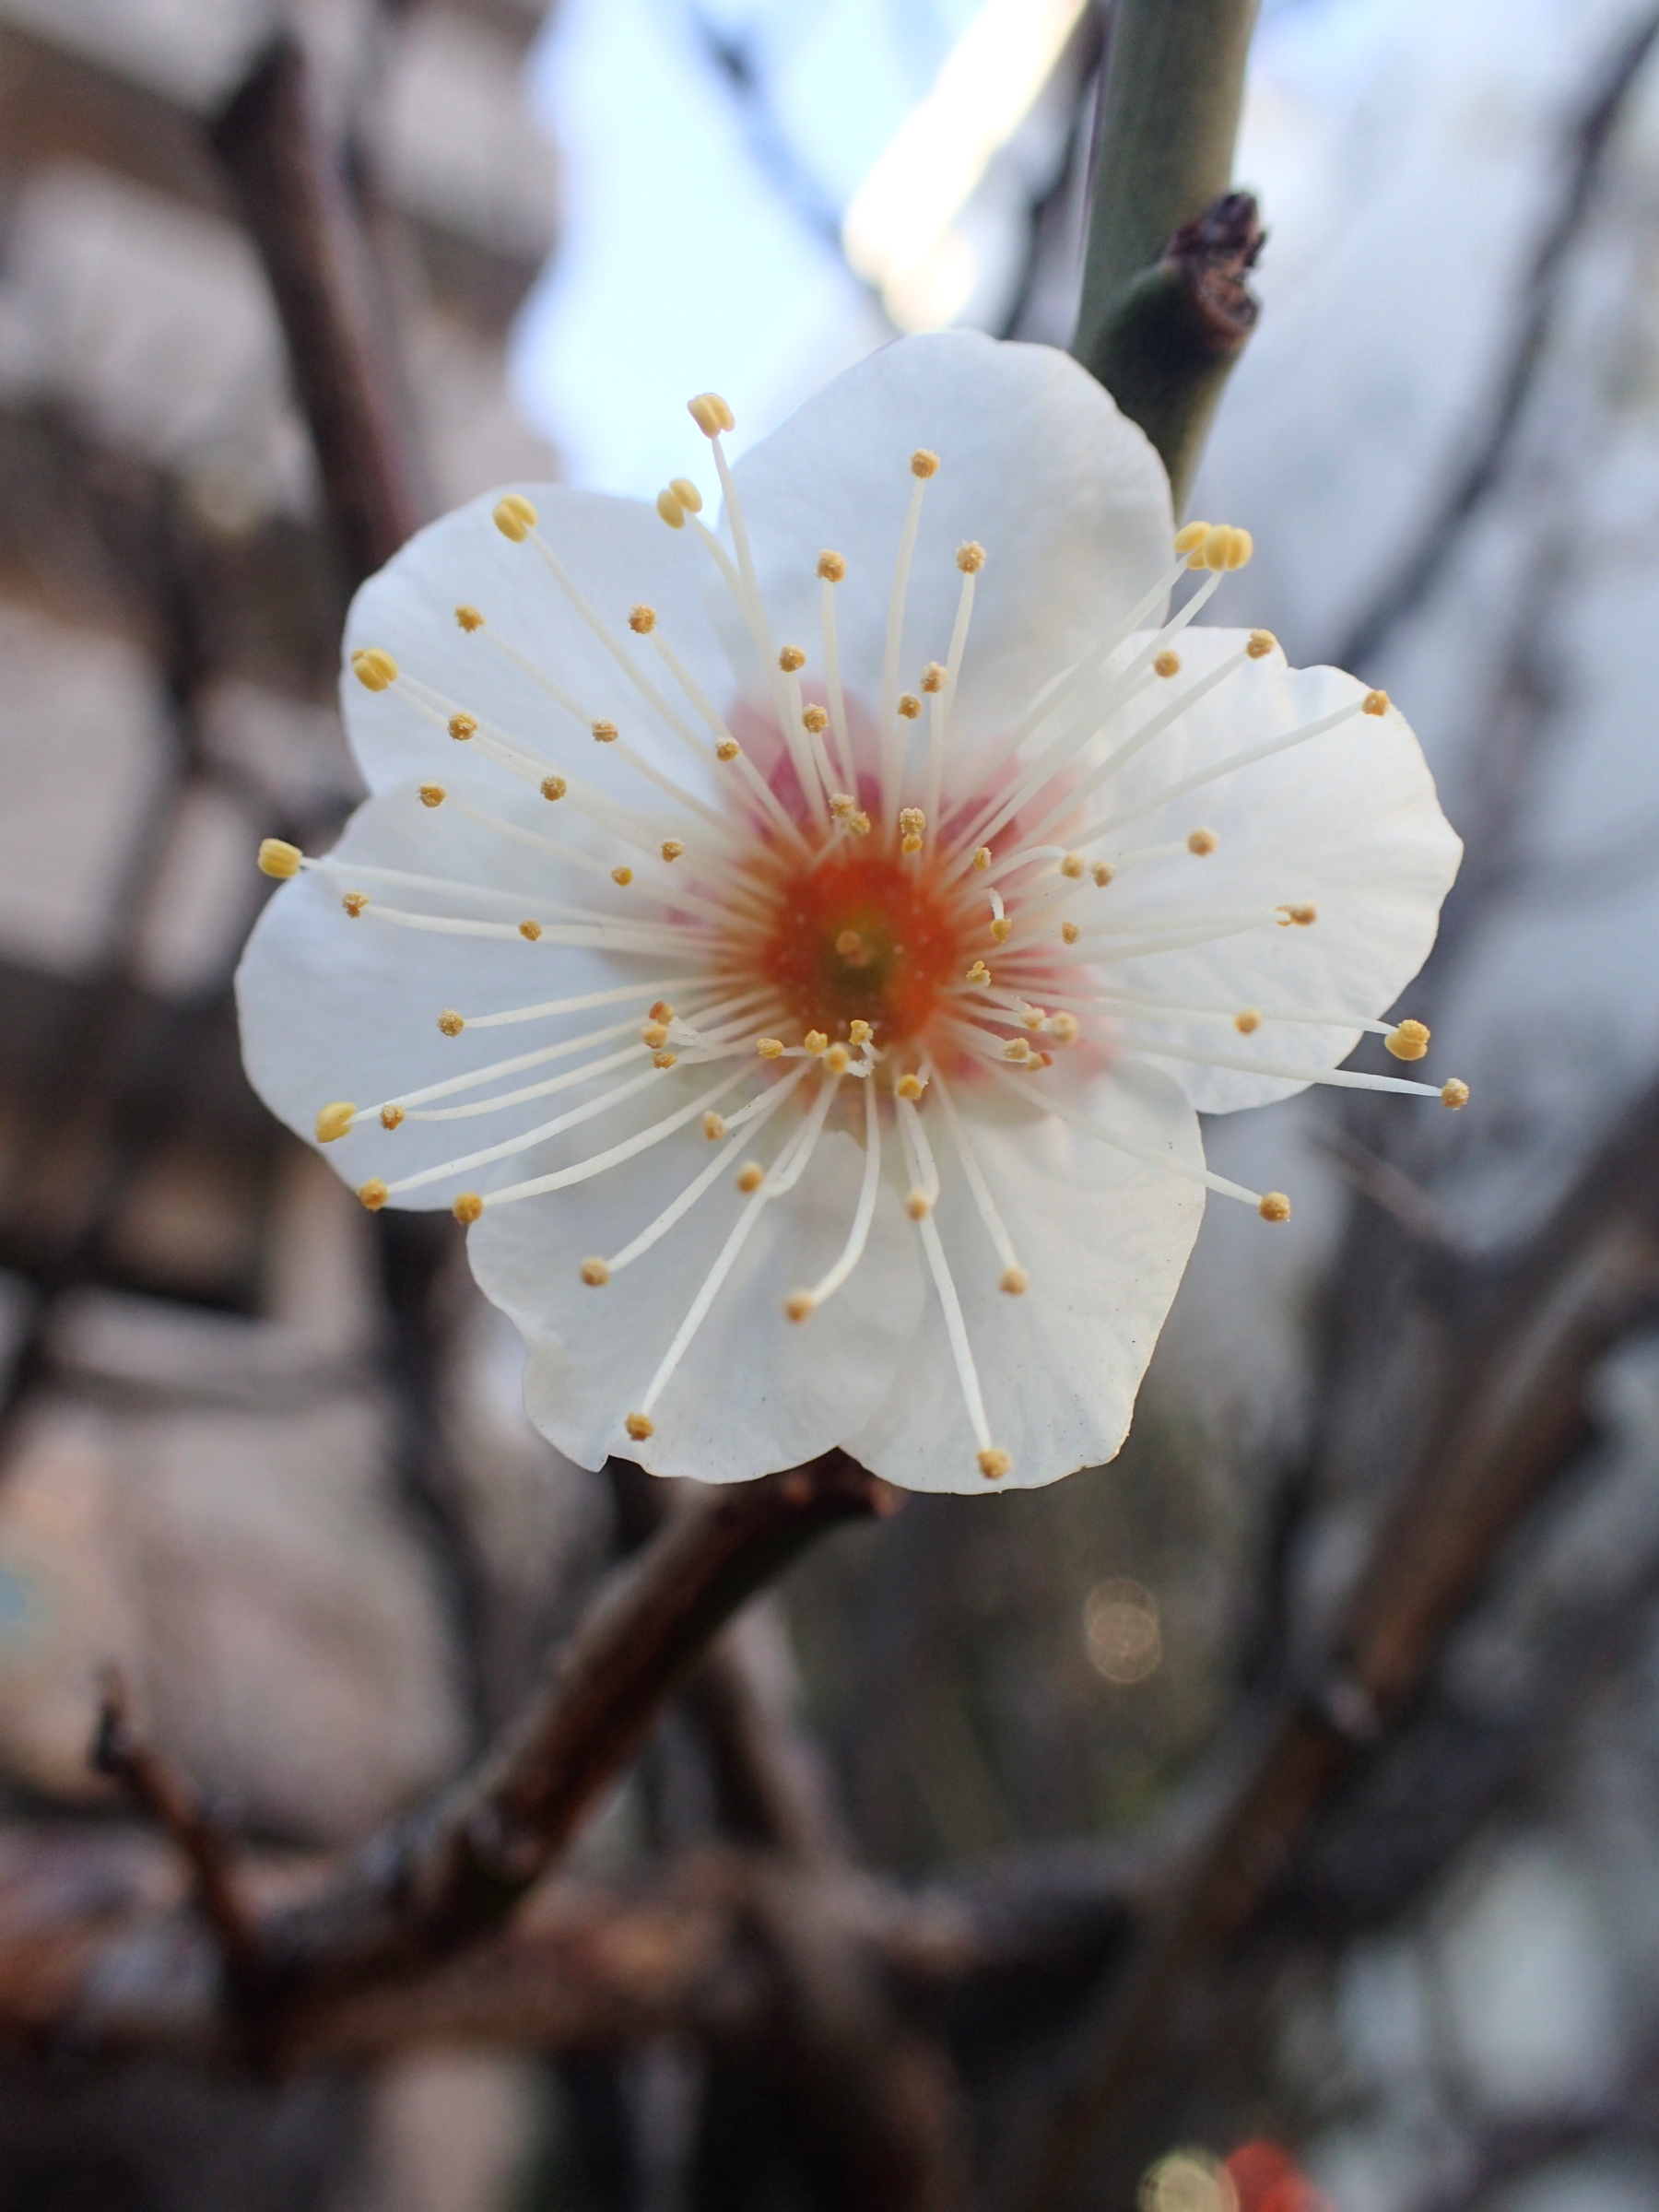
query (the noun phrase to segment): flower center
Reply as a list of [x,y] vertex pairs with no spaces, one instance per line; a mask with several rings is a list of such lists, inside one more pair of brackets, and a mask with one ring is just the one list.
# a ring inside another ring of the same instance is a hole
[[970,961],[957,900],[940,885],[938,869],[922,856],[842,848],[808,869],[794,864],[771,878],[766,890],[771,912],[761,926],[758,969],[803,1027],[843,1038],[853,1020],[868,1022],[879,1043],[899,1043],[916,1036],[927,1026],[947,984],[960,979]]

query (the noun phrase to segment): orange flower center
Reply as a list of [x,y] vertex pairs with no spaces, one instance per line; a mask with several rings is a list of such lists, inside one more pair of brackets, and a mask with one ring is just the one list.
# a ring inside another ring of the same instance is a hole
[[972,958],[959,892],[946,890],[931,856],[842,846],[813,866],[781,860],[764,886],[773,912],[761,925],[759,971],[802,1025],[843,1039],[856,1018],[869,1023],[879,1044],[900,1043],[925,1030],[947,984],[962,978]]

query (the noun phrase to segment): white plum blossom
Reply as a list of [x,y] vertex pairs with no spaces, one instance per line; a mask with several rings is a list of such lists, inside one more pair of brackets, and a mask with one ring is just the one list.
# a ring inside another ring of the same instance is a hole
[[1270,634],[1194,624],[1251,546],[1241,529],[1173,522],[1166,477],[1149,442],[1078,366],[1058,351],[948,332],[903,339],[843,374],[734,465],[721,444],[731,414],[712,394],[690,403],[724,490],[718,531],[684,478],[652,505],[539,485],[488,496],[424,529],[356,597],[342,696],[368,797],[325,857],[267,840],[261,864],[286,880],[255,929],[238,978],[247,1067],[263,1098],[333,1161],[367,1206],[453,1206],[479,1283],[528,1340],[527,1406],[547,1438],[585,1466],[619,1451],[661,1474],[729,1482],[803,1462],[838,1444],[893,1483],[942,1491],[1041,1484],[1116,1453],[1211,1191],[1285,1219],[1284,1195],[1249,1192],[1206,1170],[1197,1119],[1345,1082],[1461,1105],[1466,1088],[1339,1070],[1363,1031],[1418,1061],[1428,1031],[1380,1018],[1425,959],[1460,854],[1412,730],[1383,695],[1334,668],[1291,669]]

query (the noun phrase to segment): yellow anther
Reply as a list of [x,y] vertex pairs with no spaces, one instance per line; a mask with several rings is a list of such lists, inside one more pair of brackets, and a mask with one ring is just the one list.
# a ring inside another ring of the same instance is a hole
[[341,903],[347,914],[352,918],[359,918],[371,903],[368,895],[359,891],[352,890],[344,894]]
[[902,837],[900,843],[900,850],[904,854],[912,856],[923,852],[924,840],[920,835],[912,833]]
[[379,1117],[382,1128],[389,1132],[394,1131],[402,1124],[406,1117],[405,1110],[401,1106],[394,1103],[389,1103],[382,1108]]
[[1195,569],[1204,566],[1200,551],[1211,527],[1206,522],[1194,520],[1182,526],[1175,535],[1174,549],[1178,555],[1193,554],[1196,557],[1188,564]]
[[566,795],[568,788],[566,781],[558,775],[550,775],[542,780],[540,786],[541,795],[549,802],[557,802]]
[[498,501],[493,511],[493,518],[498,529],[513,543],[524,543],[538,522],[537,511],[530,500],[520,494],[509,493]]
[[718,742],[715,747],[715,755],[717,759],[723,762],[729,762],[739,757],[741,747],[735,740],[728,738]]
[[653,1053],[653,1065],[660,1070],[671,1069],[677,1064],[677,1056],[673,1051],[663,1050]]
[[805,1322],[814,1310],[816,1302],[811,1293],[806,1291],[797,1291],[787,1298],[784,1303],[784,1312],[791,1321],[797,1324]]
[[1086,871],[1086,864],[1081,854],[1070,852],[1061,860],[1059,871],[1064,877],[1073,880],[1081,880]]
[[924,695],[935,695],[942,692],[947,678],[947,670],[940,664],[932,661],[924,669],[921,680],[921,689]]
[[966,980],[971,984],[988,984],[991,980],[991,971],[982,959],[977,959],[972,964],[967,972]]
[[641,1039],[643,1044],[654,1050],[663,1047],[668,1041],[669,1031],[665,1024],[658,1021],[652,1021],[643,1026],[641,1031]]
[[1451,1078],[1442,1085],[1440,1095],[1443,1106],[1453,1111],[1459,1110],[1468,1102],[1471,1093],[1467,1083],[1456,1078]]
[[999,944],[1006,941],[1012,933],[1013,925],[1012,919],[1005,915],[994,919],[990,925],[990,934],[993,939]]
[[1076,922],[1069,921],[1063,923],[1061,932],[1064,941],[1068,944],[1076,944],[1080,936],[1080,927]]
[[870,833],[872,826],[870,818],[866,811],[859,810],[846,818],[846,827],[851,833],[859,836],[866,836]]
[[592,734],[595,741],[602,744],[616,743],[620,735],[618,725],[610,720],[602,718],[592,724]]
[[483,1197],[476,1192],[464,1192],[455,1198],[451,1208],[453,1218],[464,1226],[470,1226],[481,1217],[485,1203]]
[[815,703],[804,707],[802,718],[804,726],[814,735],[821,734],[828,726],[830,718],[827,710],[821,706]]
[[844,579],[846,572],[846,563],[843,556],[830,548],[820,553],[817,566],[817,573],[821,580],[832,582],[839,582]]
[[1208,530],[1199,549],[1203,566],[1213,571],[1223,571],[1228,565],[1234,535],[1229,526],[1217,524]]
[[860,1018],[853,1018],[849,1025],[849,1040],[852,1045],[856,1047],[867,1041],[873,1035],[872,1025],[866,1020]]
[[300,871],[303,856],[300,849],[288,841],[274,838],[267,838],[261,841],[256,856],[256,864],[260,871],[272,877],[281,880],[291,879]]
[[608,1283],[610,1277],[610,1269],[604,1258],[596,1254],[584,1259],[581,1265],[580,1274],[582,1282],[591,1287],[602,1287]]
[[916,720],[922,712],[921,701],[914,694],[906,693],[900,695],[897,702],[897,712],[901,718],[908,720]]
[[390,654],[377,647],[356,650],[351,656],[351,665],[360,683],[371,692],[384,692],[397,677],[397,665]]
[[627,1415],[624,1425],[628,1434],[633,1441],[641,1441],[650,1438],[654,1432],[654,1423],[645,1414],[634,1412]]
[[813,1029],[806,1033],[803,1040],[804,1050],[811,1056],[818,1056],[825,1053],[829,1044],[829,1040],[825,1032]]
[[518,926],[521,936],[527,941],[533,943],[538,941],[543,934],[542,924],[532,917],[520,922]]
[[781,1057],[785,1048],[781,1040],[770,1037],[761,1037],[757,1040],[757,1052],[760,1058],[771,1061]]
[[936,474],[940,465],[939,455],[928,449],[919,449],[912,453],[910,464],[911,472],[916,479],[925,481]]
[[1006,1041],[1003,1048],[1003,1059],[1017,1064],[1021,1063],[1031,1056],[1031,1048],[1024,1037],[1015,1037]]
[[925,1088],[925,1083],[920,1076],[912,1072],[900,1077],[895,1087],[897,1096],[913,1103],[922,1097]]
[[758,1161],[749,1160],[741,1167],[735,1178],[735,1184],[739,1191],[747,1194],[751,1194],[759,1189],[764,1180],[764,1170]]
[[1023,1268],[1015,1264],[1005,1270],[999,1281],[999,1289],[1005,1293],[1016,1296],[1024,1294],[1030,1287],[1029,1273]]
[[682,841],[672,838],[663,841],[660,849],[661,856],[665,863],[673,863],[684,854],[686,847]]
[[1027,1006],[1019,1018],[1025,1029],[1035,1030],[1041,1028],[1046,1018],[1046,1009],[1034,1006]]
[[668,489],[685,512],[690,514],[700,513],[703,504],[702,495],[694,482],[682,477],[671,479]]
[[644,636],[650,635],[655,629],[657,618],[655,610],[647,604],[638,603],[630,609],[628,618],[628,626],[634,634]]
[[342,1137],[351,1129],[357,1112],[356,1104],[347,1101],[335,1101],[325,1106],[316,1116],[315,1134],[318,1143],[330,1143]]
[[450,718],[447,727],[449,735],[457,742],[466,742],[476,735],[478,725],[475,717],[464,712],[458,712]]
[[1400,1022],[1384,1039],[1385,1047],[1392,1055],[1402,1061],[1412,1062],[1422,1059],[1427,1053],[1430,1039],[1430,1032],[1428,1027],[1419,1021],[1408,1018]]
[[726,1120],[715,1112],[705,1112],[701,1121],[702,1133],[708,1141],[719,1141],[727,1135]]
[[1268,1192],[1261,1198],[1258,1210],[1262,1219],[1271,1223],[1281,1223],[1289,1219],[1291,1215],[1291,1204],[1288,1195],[1279,1192]]
[[977,1461],[981,1473],[986,1479],[995,1481],[1003,1478],[1011,1471],[1012,1462],[1010,1455],[1004,1450],[994,1447],[987,1447],[977,1452]]
[[469,605],[463,605],[455,608],[455,618],[459,626],[468,634],[474,633],[485,626],[485,618],[477,608]]
[[1229,571],[1236,571],[1247,566],[1253,554],[1253,538],[1248,530],[1235,526],[1229,531],[1230,540],[1224,564]]
[[1362,702],[1362,712],[1374,717],[1382,717],[1387,713],[1390,702],[1386,690],[1373,689],[1368,691]]
[[1063,1011],[1050,1016],[1044,1025],[1047,1031],[1059,1044],[1065,1045],[1075,1043],[1080,1032],[1080,1026],[1075,1015]]
[[824,1065],[829,1071],[837,1075],[844,1075],[852,1064],[852,1055],[845,1045],[838,1042],[830,1046],[824,1056]]
[[633,869],[626,865],[619,865],[611,870],[611,878],[619,888],[627,888],[633,881]]
[[806,664],[806,655],[803,650],[796,645],[787,643],[781,648],[778,656],[778,666],[785,673],[797,673]]
[[717,394],[711,392],[697,395],[688,403],[688,410],[700,429],[712,440],[724,431],[730,431],[735,426],[735,419],[727,403]]
[[418,787],[418,795],[422,804],[429,808],[435,808],[442,804],[447,794],[444,786],[435,783],[424,783]]
[[852,794],[840,792],[830,794],[830,805],[831,814],[838,818],[845,818],[856,811],[857,802]]
[[665,488],[657,494],[655,504],[659,516],[669,527],[677,530],[685,527],[686,516],[683,505],[670,489]]
[[975,850],[972,864],[976,869],[982,871],[988,870],[992,864],[993,855],[991,848],[987,845],[982,845]]
[[910,1218],[918,1221],[925,1218],[932,1208],[932,1201],[926,1193],[919,1188],[912,1188],[907,1195],[906,1207]]
[[1186,841],[1188,851],[1198,857],[1207,856],[1217,851],[1218,841],[1217,834],[1208,829],[1200,827],[1189,833]]
[[955,559],[959,571],[965,574],[978,574],[985,566],[986,555],[984,547],[976,541],[967,541],[958,547]]
[[1115,872],[1108,863],[1098,862],[1091,865],[1090,873],[1094,884],[1099,888],[1106,888],[1113,880]]
[[909,835],[920,835],[925,831],[926,818],[924,810],[918,807],[909,806],[900,809],[899,825],[902,833]]
[[675,1010],[671,1004],[664,1000],[657,1000],[649,1010],[649,1018],[654,1022],[669,1022],[675,1018]]
[[390,1194],[387,1184],[380,1178],[372,1178],[358,1188],[356,1194],[364,1207],[371,1212],[378,1211],[387,1203]]
[[449,1037],[459,1035],[465,1028],[465,1018],[457,1010],[444,1009],[438,1018],[437,1026],[442,1034]]
[[1171,650],[1164,650],[1158,653],[1152,664],[1154,674],[1162,678],[1171,678],[1179,673],[1182,665],[1180,655]]
[[1233,1025],[1238,1032],[1243,1035],[1252,1035],[1261,1027],[1262,1017],[1259,1011],[1253,1007],[1245,1007],[1233,1017]]
[[1263,629],[1255,629],[1251,631],[1246,646],[1247,656],[1253,659],[1265,658],[1277,649],[1277,641],[1273,632]]
[[1312,925],[1317,921],[1317,909],[1311,904],[1286,904],[1277,910],[1286,919],[1279,926],[1290,924],[1304,927]]

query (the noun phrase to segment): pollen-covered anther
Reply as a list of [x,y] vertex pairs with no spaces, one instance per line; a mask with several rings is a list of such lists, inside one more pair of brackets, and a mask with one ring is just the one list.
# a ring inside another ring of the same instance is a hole
[[476,1192],[463,1192],[453,1200],[451,1210],[453,1218],[464,1226],[470,1226],[480,1218],[484,1209],[485,1202],[481,1194]]
[[654,1022],[669,1022],[675,1018],[675,1009],[668,1002],[660,999],[653,1003],[648,1012],[648,1018]]
[[855,1048],[866,1042],[874,1034],[872,1025],[867,1020],[854,1018],[849,1025],[849,1041]]
[[528,499],[520,494],[509,493],[498,501],[493,511],[493,519],[499,531],[512,542],[524,543],[539,520],[537,510]]
[[633,869],[626,865],[619,865],[611,870],[611,878],[619,888],[627,888],[633,880]]
[[941,463],[937,453],[928,449],[918,449],[911,455],[910,465],[912,476],[922,481],[928,480],[937,473]]
[[826,1033],[818,1030],[812,1030],[806,1033],[803,1040],[803,1048],[808,1055],[816,1057],[821,1055],[827,1051],[830,1041]]
[[1311,904],[1284,904],[1277,910],[1285,918],[1279,926],[1293,925],[1303,927],[1311,926],[1317,921],[1317,909]]
[[485,626],[485,618],[477,607],[468,605],[457,606],[454,611],[457,623],[466,634],[473,634]]
[[351,665],[360,683],[371,692],[383,692],[395,681],[398,673],[397,665],[390,654],[379,648],[360,648],[351,653]]
[[831,814],[837,818],[845,819],[857,811],[857,801],[853,795],[844,793],[833,793],[829,801]]
[[[1174,549],[1177,554],[1194,554],[1200,550],[1211,526],[1207,522],[1194,519],[1180,528],[1174,537]],[[1192,565],[1195,567],[1203,565],[1200,560],[1194,560]]]
[[1098,862],[1091,865],[1089,872],[1093,881],[1098,888],[1106,888],[1113,879],[1115,871],[1108,863]]
[[844,1044],[837,1042],[830,1046],[823,1056],[825,1067],[830,1072],[836,1075],[844,1075],[852,1065],[852,1054]]
[[405,1109],[394,1103],[388,1103],[380,1110],[379,1120],[383,1129],[389,1132],[394,1131],[401,1125],[406,1117]]
[[424,783],[418,787],[418,794],[422,804],[429,808],[435,808],[442,804],[447,794],[444,786],[435,783]]
[[987,556],[983,546],[976,541],[967,541],[959,547],[955,557],[957,568],[965,575],[978,574],[983,569]]
[[1262,1017],[1259,1011],[1253,1007],[1246,1007],[1235,1015],[1232,1021],[1236,1030],[1242,1035],[1251,1035],[1261,1028]]
[[738,758],[741,749],[736,740],[727,738],[718,742],[715,747],[715,758],[722,762],[729,762]]
[[694,514],[700,512],[703,505],[702,496],[697,486],[690,480],[682,477],[671,479],[668,490],[686,512]]
[[797,673],[806,665],[806,653],[797,645],[787,643],[781,648],[778,656],[778,665],[784,674]]
[[894,1088],[898,1097],[912,1103],[921,1099],[926,1087],[924,1079],[913,1071],[900,1077]]
[[722,1140],[727,1135],[727,1125],[724,1118],[715,1112],[710,1111],[703,1114],[700,1125],[704,1137],[712,1142]]
[[366,1210],[375,1212],[384,1206],[390,1196],[388,1185],[380,1178],[371,1178],[357,1189],[356,1194]]
[[685,507],[671,489],[665,488],[657,495],[655,503],[657,514],[670,527],[677,530],[684,528],[686,520]]
[[1020,1018],[1023,1028],[1034,1030],[1041,1028],[1047,1017],[1047,1010],[1035,1005],[1027,1005],[1023,1010]]
[[315,1134],[318,1143],[330,1143],[341,1138],[351,1129],[358,1110],[354,1103],[347,1101],[334,1101],[323,1108],[316,1116]]
[[1012,1265],[1006,1268],[999,1281],[999,1289],[1006,1294],[1017,1296],[1025,1294],[1030,1286],[1030,1276],[1024,1268],[1017,1265]]
[[827,710],[820,705],[815,703],[805,706],[802,715],[803,726],[813,735],[821,735],[828,726],[830,719]]
[[1076,944],[1081,935],[1080,926],[1076,922],[1066,921],[1061,925],[1061,935],[1064,941],[1069,945]]
[[614,722],[603,718],[592,724],[592,734],[595,741],[602,744],[609,744],[617,742],[619,736],[618,727]]
[[627,1415],[624,1425],[628,1435],[635,1441],[646,1441],[654,1432],[654,1423],[645,1414],[634,1412]]
[[1012,919],[1006,915],[994,917],[990,924],[990,934],[994,941],[1004,944],[1012,934],[1013,926]]
[[266,838],[260,842],[256,856],[256,865],[261,872],[277,880],[288,880],[299,874],[304,857],[300,849],[288,841],[274,838]]
[[757,1040],[757,1050],[759,1056],[765,1060],[775,1060],[781,1057],[785,1048],[782,1040],[771,1037],[761,1037]]
[[437,1027],[443,1035],[453,1037],[459,1035],[465,1028],[465,1018],[457,1010],[444,1009],[437,1018]]
[[809,1291],[801,1290],[791,1294],[784,1302],[784,1312],[791,1321],[797,1324],[805,1322],[815,1309],[816,1301]]
[[581,1265],[580,1274],[582,1282],[591,1287],[602,1287],[608,1283],[610,1277],[610,1269],[604,1258],[596,1254],[584,1259]]
[[449,736],[458,742],[466,742],[476,735],[478,725],[475,717],[464,712],[458,712],[450,718],[447,725]]
[[651,1021],[642,1027],[640,1039],[648,1048],[660,1049],[667,1042],[669,1034],[668,1027],[661,1021]]
[[821,580],[834,583],[843,581],[846,573],[846,563],[843,556],[830,548],[820,553],[817,565],[817,573]]
[[368,895],[359,891],[352,890],[343,895],[341,904],[347,915],[354,919],[360,917],[371,902]]
[[1022,1064],[1032,1056],[1031,1048],[1024,1037],[1016,1037],[1006,1041],[1003,1047],[1003,1056],[1005,1060],[1017,1064]]
[[1157,654],[1152,664],[1154,673],[1161,678],[1171,678],[1181,671],[1182,664],[1179,654],[1167,649]]
[[628,617],[628,626],[635,635],[649,636],[656,628],[657,617],[654,608],[644,603],[638,603],[631,608]]
[[661,1050],[653,1053],[653,1065],[660,1070],[671,1069],[677,1063],[677,1055],[670,1050]]
[[1076,1015],[1064,1011],[1048,1016],[1042,1025],[1045,1030],[1059,1045],[1069,1045],[1076,1042],[1080,1032],[1080,1026]]
[[1087,865],[1082,855],[1077,853],[1067,853],[1059,864],[1059,871],[1062,876],[1071,880],[1079,880],[1085,876]]
[[543,779],[539,788],[542,797],[550,802],[557,802],[566,795],[569,787],[564,778],[555,775],[550,775]]
[[759,1189],[764,1179],[764,1171],[759,1162],[750,1159],[743,1164],[735,1179],[737,1189],[747,1194],[751,1194]]
[[906,1210],[910,1218],[918,1222],[931,1213],[933,1201],[926,1192],[915,1186],[908,1194],[906,1199]]
[[925,695],[936,695],[944,690],[947,678],[947,671],[940,663],[933,662],[927,665],[920,680],[922,692]]
[[969,983],[982,985],[989,984],[992,979],[988,966],[982,959],[979,959],[974,961],[967,971],[966,980]]
[[1260,1200],[1258,1209],[1261,1218],[1270,1223],[1283,1223],[1291,1218],[1291,1204],[1288,1195],[1280,1192],[1267,1192]]
[[1440,1095],[1443,1106],[1452,1111],[1461,1110],[1468,1101],[1471,1094],[1469,1085],[1461,1079],[1450,1078],[1442,1085]]
[[897,711],[900,716],[906,720],[916,720],[922,712],[921,700],[912,694],[906,693],[900,696],[897,704]]
[[1422,1059],[1427,1054],[1431,1033],[1426,1025],[1415,1019],[1407,1018],[1400,1022],[1384,1039],[1385,1049],[1394,1056],[1401,1061],[1411,1062]]
[[699,429],[712,440],[724,431],[730,431],[735,426],[735,418],[727,403],[716,393],[710,392],[696,395],[688,404],[688,410]]
[[538,941],[543,934],[543,925],[533,918],[526,918],[518,924],[519,933],[522,938],[532,943]]
[[672,863],[683,855],[686,850],[684,842],[677,839],[671,838],[664,841],[659,848],[662,859],[666,863]]
[[1186,840],[1187,850],[1196,856],[1202,857],[1210,855],[1218,849],[1218,838],[1213,830],[1201,827],[1190,832]]
[[919,853],[923,848],[926,821],[925,815],[922,809],[912,806],[901,809],[899,818],[899,824],[901,835],[901,850],[908,853]]
[[1277,649],[1277,641],[1273,632],[1264,629],[1255,629],[1251,631],[1245,648],[1247,656],[1253,659],[1261,659],[1268,656]]
[[859,836],[867,836],[873,828],[868,813],[861,809],[846,818],[846,827],[850,833]]
[[1381,717],[1387,713],[1390,702],[1387,691],[1381,689],[1371,689],[1366,695],[1362,702],[1361,711],[1369,716]]
[[1012,1470],[1012,1459],[1007,1452],[996,1447],[985,1447],[977,1453],[977,1463],[982,1475],[988,1480],[1001,1480]]
[[992,849],[987,845],[982,845],[975,850],[972,864],[975,868],[982,872],[989,869],[993,860]]

